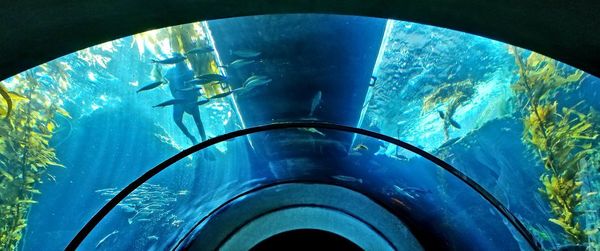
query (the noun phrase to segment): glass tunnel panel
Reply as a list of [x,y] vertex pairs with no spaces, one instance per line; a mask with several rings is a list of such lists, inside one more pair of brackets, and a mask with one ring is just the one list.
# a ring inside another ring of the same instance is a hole
[[[600,107],[599,97],[600,79],[540,54],[488,39],[450,30],[400,21],[389,21],[374,72],[378,82],[369,89],[361,118],[360,127],[395,137],[415,145],[451,164],[481,185],[497,198],[519,218],[548,250],[565,245],[571,248],[598,247],[599,186],[598,137],[600,130],[597,111]],[[409,160],[413,155],[390,144],[378,149],[376,154],[383,154]]]
[[[586,247],[600,249],[600,198],[599,139],[600,79],[540,54],[489,39],[446,29],[408,22],[365,17],[313,14],[292,14],[242,17],[199,22],[153,30],[107,42],[69,54],[2,81],[0,85],[0,133],[0,247],[10,250],[63,249],[70,239],[104,204],[98,194],[110,194],[125,186],[157,164],[198,142],[245,128],[287,121],[321,121],[362,128],[402,140],[418,147],[449,163],[475,181],[497,198],[517,217],[546,249]],[[232,155],[219,145],[212,149],[216,156],[228,156],[210,163],[229,163],[227,158],[235,156],[237,169],[203,182],[219,188],[224,181],[253,168],[242,153],[284,159],[313,154],[317,146],[311,144],[316,138],[327,147],[323,154],[310,156],[326,160],[348,155],[348,151],[411,163],[421,158],[394,145],[351,134],[308,130],[247,136],[247,147]],[[273,169],[265,174],[280,177],[296,172],[285,166],[301,164],[282,161],[270,163]],[[150,184],[140,189],[156,189],[156,195],[176,193],[187,189],[165,191],[167,180]],[[192,158],[176,163],[184,174],[193,175],[197,159]],[[393,182],[385,176],[380,176],[381,184]],[[238,192],[246,191],[249,187],[240,186]],[[173,201],[179,207],[183,200]],[[457,208],[449,208],[462,216]]]
[[[168,167],[135,190],[105,217],[82,243],[81,249],[116,250],[149,250],[184,249],[192,246],[196,238],[204,237],[202,248],[223,243],[219,236],[205,234],[212,220],[223,214],[233,214],[235,218],[243,218],[263,207],[268,209],[298,207],[327,207],[349,204],[348,211],[368,206],[352,196],[327,196],[339,194],[330,192],[331,187],[337,186],[360,192],[393,215],[395,228],[400,228],[400,234],[388,236],[390,226],[375,222],[372,227],[389,239],[394,250],[444,249],[449,250],[469,250],[476,246],[478,250],[530,250],[529,244],[511,224],[487,201],[465,183],[425,158],[417,157],[407,161],[384,155],[375,155],[362,149],[353,150],[349,140],[332,140],[332,138],[351,139],[355,134],[336,130],[295,128],[272,130],[250,134],[251,139],[279,138],[268,142],[278,145],[276,152],[264,152],[251,148],[248,137],[240,136],[199,151]],[[225,235],[242,227],[246,223],[227,220],[227,227],[219,226],[220,234]],[[121,188],[108,187],[97,191],[96,198],[100,200],[114,196]],[[274,217],[269,223],[269,229],[276,229],[294,219]],[[334,227],[327,229],[335,234],[353,226],[330,222]],[[361,235],[344,233],[342,235],[359,244]],[[284,186],[290,183],[307,186],[300,190]],[[361,136],[363,141],[381,142],[375,138]],[[267,195],[259,193],[269,189],[273,190]],[[312,226],[309,218],[302,223]],[[302,152],[294,151],[299,148],[308,149]],[[311,186],[316,192],[306,192]],[[365,221],[369,221],[369,216],[362,215]],[[244,207],[235,205],[244,202]],[[372,214],[378,211],[365,211]],[[375,219],[380,215],[371,215]]]
[[[196,222],[232,197],[246,190],[268,182],[273,179],[252,169],[252,153],[247,150],[247,142],[244,137],[220,143],[191,155],[177,162],[135,190],[113,209],[94,230],[80,247],[85,250],[91,249],[106,250],[124,250],[132,248],[139,250],[147,250],[151,248],[158,250],[167,250],[178,242]],[[97,190],[96,197],[102,201],[110,199],[118,193],[122,187],[109,187]]]

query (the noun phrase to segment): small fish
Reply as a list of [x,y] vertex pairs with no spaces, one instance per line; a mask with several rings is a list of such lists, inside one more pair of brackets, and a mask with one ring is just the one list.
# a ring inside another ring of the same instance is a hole
[[403,195],[412,199],[415,199],[415,197],[407,191],[404,189],[396,185],[393,185],[394,190],[398,193],[398,194]]
[[152,219],[143,218],[142,219],[138,219],[135,221],[142,222],[150,222],[151,220]]
[[248,77],[246,81],[250,81],[256,79],[266,79],[270,77],[263,75],[253,75],[249,77]]
[[111,191],[116,191],[117,188],[115,187],[111,188],[106,188],[97,190],[94,192],[101,193]]
[[160,238],[158,236],[154,235],[150,236],[147,237],[148,240],[156,241]]
[[310,117],[312,117],[314,113],[314,112],[317,107],[321,102],[322,95],[321,91],[318,91],[315,95],[312,100],[309,116]]
[[400,160],[406,161],[408,160],[408,156],[407,158],[406,156],[401,154],[396,154],[398,155],[394,156]]
[[348,182],[361,183],[363,182],[362,179],[349,176],[341,175],[335,175],[337,176],[332,176],[332,178],[342,181]]
[[172,57],[161,60],[153,59],[152,60],[153,63],[164,64],[176,64],[182,62],[186,59],[186,57],[178,53],[174,53]]
[[185,53],[186,56],[192,54],[201,54],[208,53],[214,51],[214,48],[211,46],[208,46],[204,47],[200,47],[192,49],[186,52]]
[[177,195],[184,196],[188,194],[189,194],[189,190],[181,190],[177,192]]
[[322,132],[315,128],[298,128],[298,130],[304,131],[316,134],[323,136],[326,136],[326,134]]
[[421,197],[421,195],[426,194],[431,192],[431,191],[424,189],[416,187],[405,187],[403,188],[396,185],[393,186],[393,187],[396,192],[401,195],[403,195],[412,199],[415,199],[415,197]]
[[247,83],[246,82],[245,88],[249,88],[252,89],[261,86],[269,84],[272,80],[273,79],[267,78],[259,78],[261,79],[256,79],[252,80]]
[[261,52],[252,50],[238,50],[230,52],[234,55],[243,58],[253,58],[257,57],[261,55]]
[[117,194],[119,192],[115,191],[111,191],[113,192],[104,192],[100,194],[103,196],[111,196],[111,197]]
[[246,59],[237,59],[227,65],[221,66],[224,67],[229,68],[238,69],[251,64],[255,63],[257,61]]
[[143,91],[150,90],[156,88],[160,86],[165,83],[162,81],[157,81],[144,86],[135,92],[138,93]]
[[356,145],[353,149],[355,151],[359,151],[368,150],[368,147],[366,145],[362,144],[360,144]]
[[239,88],[233,89],[232,92],[239,94],[243,94],[247,92],[249,89],[241,87]]
[[399,199],[392,197],[391,199],[393,203],[394,203],[404,208],[405,209],[410,210],[410,207],[405,204],[407,203],[405,203]]
[[149,204],[151,205],[147,205],[145,208],[145,209],[154,210],[158,209],[166,205],[160,204]]
[[218,74],[210,73],[212,74],[206,74],[199,76],[198,76],[192,80],[185,82],[187,84],[197,84],[201,85],[216,81],[221,82],[227,82],[227,78],[225,76]]
[[107,240],[109,238],[114,235],[115,235],[120,232],[117,230],[116,230],[111,233],[110,233],[100,240],[97,244],[95,248],[97,249],[103,245]]
[[54,175],[50,174],[48,174],[48,180],[53,181],[51,182],[56,182],[56,177]]
[[222,98],[228,96],[234,92],[230,91],[228,92],[226,92],[212,96],[210,99],[215,99]]
[[195,78],[191,80],[189,80],[184,82],[184,84],[189,86],[190,85],[196,86],[201,85],[208,84],[209,82],[210,81],[206,81],[199,79]]
[[142,208],[139,213],[142,216],[148,216],[153,213],[154,213],[154,210],[153,210],[146,208]]
[[243,85],[244,87],[248,85],[252,82],[259,80],[265,80],[269,79],[269,77],[262,75],[253,75],[249,77],[241,84]]
[[198,106],[203,105],[210,102],[210,99],[203,99],[198,101],[194,104]]
[[430,190],[417,187],[406,187],[402,190],[410,192],[414,194],[424,194],[431,193],[431,191]]
[[154,108],[159,107],[163,107],[178,104],[182,104],[194,102],[193,100],[185,99],[171,99],[173,100],[169,100],[154,106],[153,106]]
[[120,205],[120,209],[121,208],[127,213],[132,213],[136,212],[137,215],[137,211],[132,207],[128,205]]
[[185,88],[181,89],[178,89],[178,91],[186,92],[193,91],[198,91],[202,88],[199,86],[193,86]]

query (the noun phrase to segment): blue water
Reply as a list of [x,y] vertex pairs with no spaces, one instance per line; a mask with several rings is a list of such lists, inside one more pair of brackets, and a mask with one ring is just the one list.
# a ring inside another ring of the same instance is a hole
[[[361,17],[326,15],[271,15],[225,19],[178,26],[193,35],[195,44],[207,43],[215,49],[211,54],[218,65],[225,65],[239,58],[233,51],[244,49],[261,52],[250,66],[239,69],[217,67],[220,74],[226,75],[231,89],[237,88],[251,75],[267,76],[272,81],[243,95],[238,93],[212,100],[198,109],[208,138],[245,128],[284,121],[322,121],[362,128],[400,139],[435,155],[464,173],[492,194],[517,217],[546,249],[569,244],[560,227],[547,220],[553,217],[548,205],[538,190],[544,167],[523,139],[523,122],[511,87],[519,78],[514,58],[504,43],[459,32],[407,22]],[[229,199],[248,190],[282,180],[307,180],[340,185],[362,191],[399,216],[417,236],[428,236],[432,242],[445,243],[451,250],[530,250],[525,239],[497,210],[463,182],[424,158],[387,142],[346,132],[313,128],[263,132],[226,141],[186,157],[148,181],[125,199],[95,228],[82,244],[82,250],[161,250],[171,248],[190,232],[198,221]],[[36,185],[40,193],[28,215],[28,224],[19,243],[21,250],[59,250],[64,248],[86,222],[116,193],[143,173],[192,144],[172,120],[172,107],[156,108],[151,107],[172,98],[167,84],[149,91],[135,93],[141,86],[153,82],[151,59],[168,57],[173,51],[173,27],[119,39],[56,59],[73,67],[67,92],[60,95],[71,118],[57,116],[57,127],[50,144],[56,151],[58,159],[67,168],[49,167],[56,180]],[[474,81],[475,94],[452,117],[461,129],[451,127],[447,139],[438,111],[444,107],[423,111],[424,98],[445,84],[468,79]],[[585,73],[581,81],[554,97],[564,108],[583,101],[586,108],[600,109],[599,79]],[[578,220],[589,230],[597,224],[599,199],[592,194],[580,208],[585,212]],[[581,175],[583,193],[593,192],[600,188],[597,162],[590,165]],[[200,138],[192,117],[184,115],[184,124],[196,138]],[[595,233],[588,236],[591,247],[600,237]],[[566,72],[574,72],[570,66],[558,64]],[[18,83],[10,78],[6,85],[10,88]],[[422,242],[422,246],[431,248],[433,244]],[[164,65],[161,71],[165,72],[172,66]]]

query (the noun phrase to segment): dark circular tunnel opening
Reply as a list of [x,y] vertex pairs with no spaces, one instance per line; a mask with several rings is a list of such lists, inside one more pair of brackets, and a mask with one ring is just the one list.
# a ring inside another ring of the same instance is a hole
[[260,242],[249,250],[254,251],[279,250],[338,250],[357,251],[364,250],[351,241],[337,234],[326,231],[315,229],[298,229],[280,233],[272,236]]

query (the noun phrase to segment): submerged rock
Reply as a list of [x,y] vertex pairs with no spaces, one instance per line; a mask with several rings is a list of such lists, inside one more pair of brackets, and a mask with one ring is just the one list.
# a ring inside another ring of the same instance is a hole
[[[437,150],[433,154],[447,162],[474,180],[495,196],[499,201],[520,219],[527,219],[526,225],[532,225],[542,226],[547,229],[554,229],[554,225],[547,220],[551,217],[548,206],[539,195],[537,188],[541,186],[538,179],[544,170],[537,158],[527,148],[522,139],[522,121],[513,117],[508,116],[502,118],[491,120],[478,129],[473,131],[454,143]],[[554,234],[561,231],[553,231]]]

